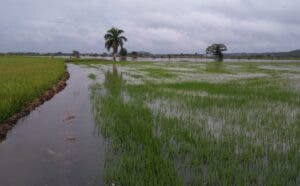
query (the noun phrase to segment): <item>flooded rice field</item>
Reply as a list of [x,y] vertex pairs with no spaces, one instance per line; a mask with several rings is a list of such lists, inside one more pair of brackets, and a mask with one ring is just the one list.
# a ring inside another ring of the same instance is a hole
[[131,62],[114,65],[105,63],[90,66],[102,72],[94,74],[102,78],[105,73],[104,82],[96,83],[92,88],[92,102],[96,121],[99,125],[104,136],[108,141],[105,172],[104,178],[106,183],[111,184],[130,185],[152,183],[179,185],[199,185],[206,183],[213,185],[226,185],[243,184],[265,185],[272,183],[298,185],[300,180],[299,159],[299,142],[296,135],[299,130],[300,116],[299,63],[193,63],[183,62],[163,63],[151,62],[142,64]]
[[[189,57],[169,57],[171,58],[165,57],[130,57],[122,58],[120,57],[116,59],[119,61],[129,61],[148,62],[214,62],[215,60],[216,59],[208,58],[203,58],[195,57],[197,58]],[[225,57],[224,62],[266,62],[270,63],[275,62],[275,63],[280,62],[296,62],[300,60],[286,59],[279,60],[273,59],[234,59],[226,58]],[[113,58],[111,57],[101,57],[87,56],[83,56],[84,59],[96,59],[113,60]],[[69,58],[67,55],[65,58]]]
[[10,186],[27,185],[103,185],[102,175],[104,164],[104,143],[99,131],[94,122],[91,110],[89,98],[89,87],[90,81],[87,76],[90,70],[74,65],[68,65],[68,70],[70,74],[70,78],[67,83],[67,87],[48,102],[34,110],[28,117],[21,119],[13,130],[8,134],[6,139],[0,143],[0,185]]
[[6,167],[0,171],[1,184],[6,185],[173,185],[267,185],[275,183],[279,185],[300,185],[299,154],[299,143],[297,139],[300,120],[300,63],[293,62],[275,63],[234,63],[154,62],[145,63],[133,62],[122,62],[114,64],[106,61],[89,61],[77,65],[69,64],[68,67],[71,77],[65,90],[21,120],[0,145],[0,167]]

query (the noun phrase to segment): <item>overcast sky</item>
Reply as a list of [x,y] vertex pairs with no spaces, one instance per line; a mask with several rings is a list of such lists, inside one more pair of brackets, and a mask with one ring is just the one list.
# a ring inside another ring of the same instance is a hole
[[214,43],[223,43],[227,45],[230,52],[254,52],[277,51],[287,51],[300,48],[300,0],[19,0],[18,0],[1,0],[0,15],[0,52],[10,51],[63,52],[69,52],[75,49],[84,52],[105,52],[103,36],[108,29],[114,26],[124,29],[128,40],[125,46],[129,51],[149,51],[155,53],[203,53],[208,45]]

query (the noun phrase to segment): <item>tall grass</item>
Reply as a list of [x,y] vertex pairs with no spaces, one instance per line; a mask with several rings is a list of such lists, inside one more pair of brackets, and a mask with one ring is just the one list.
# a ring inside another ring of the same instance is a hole
[[56,59],[35,57],[0,57],[0,123],[3,122],[15,113],[19,111],[27,104],[28,104],[36,98],[40,96],[44,91],[48,89],[56,83],[61,78],[65,71],[65,66],[64,62],[60,59]]

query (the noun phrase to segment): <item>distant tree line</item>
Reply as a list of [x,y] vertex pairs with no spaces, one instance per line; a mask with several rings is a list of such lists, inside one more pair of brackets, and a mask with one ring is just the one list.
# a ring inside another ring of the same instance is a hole
[[[233,59],[266,59],[271,60],[296,59],[294,60],[300,59],[300,52],[298,53],[283,52],[279,52],[277,53],[229,53],[223,54],[224,58]],[[200,54],[193,53],[195,54],[183,54],[185,53],[177,54],[154,54],[142,52],[134,51],[128,52],[127,50],[127,57],[149,58],[200,58],[204,58],[202,59],[209,58],[211,59],[216,58],[212,55]],[[0,53],[1,56],[52,56],[56,56],[67,57],[72,56],[72,52],[68,53],[62,52],[47,53],[25,52],[10,52],[6,53]],[[82,57],[112,57],[112,54],[111,54],[105,52],[101,53],[80,53],[81,58]],[[119,52],[118,56],[121,56]]]

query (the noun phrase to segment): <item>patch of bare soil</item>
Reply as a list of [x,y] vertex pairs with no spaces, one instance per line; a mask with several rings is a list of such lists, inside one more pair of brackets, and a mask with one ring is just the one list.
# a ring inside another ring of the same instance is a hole
[[11,117],[5,122],[1,124],[0,125],[0,141],[4,140],[5,139],[8,132],[9,131],[10,131],[20,118],[24,117],[30,114],[30,112],[34,110],[39,106],[43,104],[44,102],[48,101],[65,88],[67,84],[66,83],[70,76],[68,72],[66,72],[62,78],[58,83],[48,90],[41,96],[26,106],[19,112],[15,114]]

